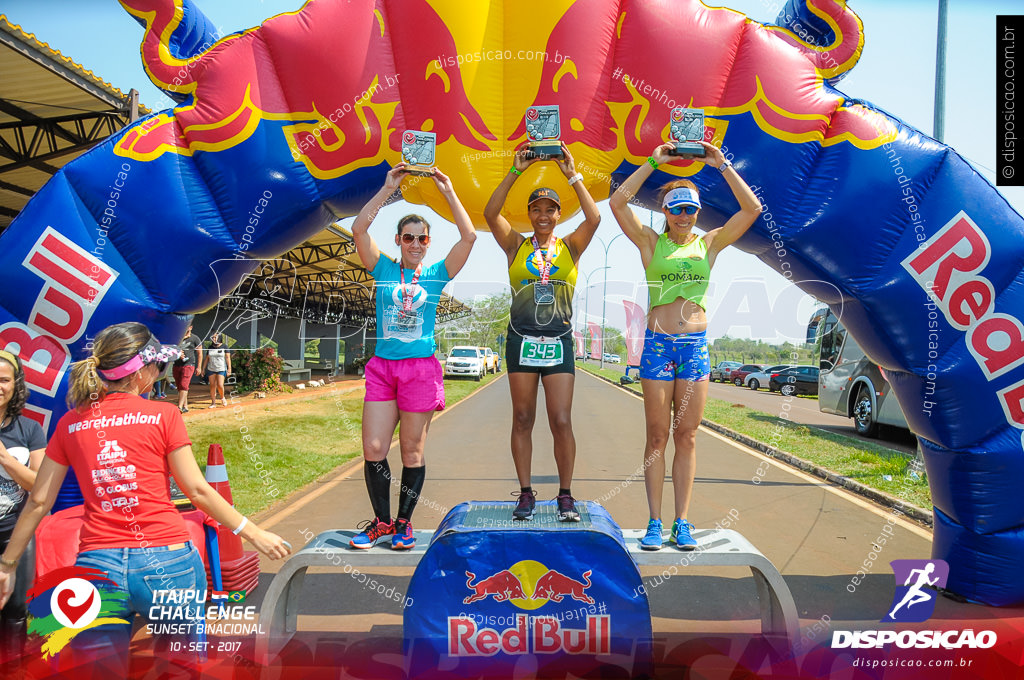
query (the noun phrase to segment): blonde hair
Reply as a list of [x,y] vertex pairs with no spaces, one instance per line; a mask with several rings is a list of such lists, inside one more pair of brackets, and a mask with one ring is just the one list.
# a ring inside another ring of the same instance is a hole
[[[68,390],[66,399],[69,407],[77,409],[102,400],[109,390],[108,383],[99,375],[98,370],[110,370],[127,362],[140,352],[151,336],[149,329],[143,324],[135,322],[127,322],[110,326],[102,330],[95,338],[90,356],[72,364]],[[108,381],[112,384],[117,384],[131,377],[129,376],[119,381]]]

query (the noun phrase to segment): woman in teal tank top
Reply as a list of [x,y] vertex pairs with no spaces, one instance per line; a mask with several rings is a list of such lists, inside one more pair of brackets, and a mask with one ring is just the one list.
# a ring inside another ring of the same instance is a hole
[[647,434],[644,467],[650,519],[640,547],[654,551],[663,547],[661,509],[666,465],[664,455],[671,432],[675,445],[675,457],[672,464],[672,480],[675,497],[674,520],[669,540],[682,550],[693,550],[697,545],[690,532],[695,527],[687,521],[696,465],[696,433],[706,404],[710,368],[705,335],[707,324],[707,290],[711,269],[719,252],[740,238],[757,219],[763,207],[753,192],[717,147],[706,142],[704,164],[720,171],[741,207],[723,226],[701,235],[694,232],[701,206],[697,186],[689,180],[675,180],[660,188],[659,203],[666,223],[663,234],[643,225],[628,205],[658,166],[672,161],[673,144],[662,144],[611,196],[609,205],[625,235],[638,247],[646,272],[651,301],[641,367]]

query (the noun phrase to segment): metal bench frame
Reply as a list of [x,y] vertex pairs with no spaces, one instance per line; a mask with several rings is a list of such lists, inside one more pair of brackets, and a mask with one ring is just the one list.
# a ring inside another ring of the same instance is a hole
[[[296,632],[299,600],[306,571],[310,567],[328,567],[343,568],[347,564],[357,569],[380,567],[415,567],[428,548],[434,531],[414,531],[417,545],[411,550],[391,550],[386,541],[368,550],[351,549],[347,543],[357,532],[350,530],[329,530],[318,535],[284,563],[271,582],[260,609],[261,634],[257,636],[255,652],[257,663],[268,664],[272,655]],[[638,545],[644,531],[624,529],[623,534],[629,554],[639,566],[745,566],[751,569],[760,602],[762,633],[780,652],[791,654],[799,631],[798,615],[791,592],[775,566],[742,535],[733,530],[710,529],[693,531],[699,546],[693,551],[681,551],[669,545],[658,551],[644,551]]]

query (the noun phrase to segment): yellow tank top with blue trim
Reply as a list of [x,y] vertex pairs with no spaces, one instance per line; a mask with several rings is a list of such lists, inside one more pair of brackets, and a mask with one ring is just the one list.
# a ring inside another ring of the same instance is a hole
[[703,238],[698,235],[691,241],[684,245],[675,244],[664,232],[659,238],[651,261],[646,269],[646,273],[651,307],[671,303],[681,297],[707,309],[707,292],[711,268],[706,244]]
[[555,238],[555,254],[549,274],[549,282],[553,284],[554,303],[539,305],[535,303],[534,284],[540,280],[543,262],[547,255],[546,248],[536,253],[528,236],[520,246],[509,268],[509,279],[512,292],[512,301],[510,313],[510,327],[520,335],[549,336],[559,336],[572,330],[572,303],[577,275],[577,269],[567,245],[559,238]]

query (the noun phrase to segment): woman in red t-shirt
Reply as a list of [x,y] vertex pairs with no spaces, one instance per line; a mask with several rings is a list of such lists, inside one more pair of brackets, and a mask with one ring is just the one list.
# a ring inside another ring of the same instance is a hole
[[[205,601],[206,582],[204,566],[198,551],[190,542],[185,523],[170,499],[169,480],[171,473],[193,504],[244,538],[273,560],[290,554],[289,546],[279,537],[249,522],[206,482],[196,462],[180,412],[173,405],[142,398],[166,366],[181,354],[175,346],[162,346],[142,323],[121,323],[102,330],[95,339],[92,356],[73,365],[67,399],[72,409],[58,421],[31,493],[0,562],[0,607],[11,594],[14,583],[14,569],[32,535],[54,502],[69,465],[73,468],[84,492],[85,511],[76,566],[100,569],[126,595],[119,610],[105,616],[123,619],[129,623],[105,625],[79,632],[72,641],[73,648],[96,656],[113,653],[113,663],[126,669],[131,622],[135,612],[147,616],[152,606],[165,601],[155,591],[194,591],[198,600]],[[168,641],[157,638],[158,650]]]

